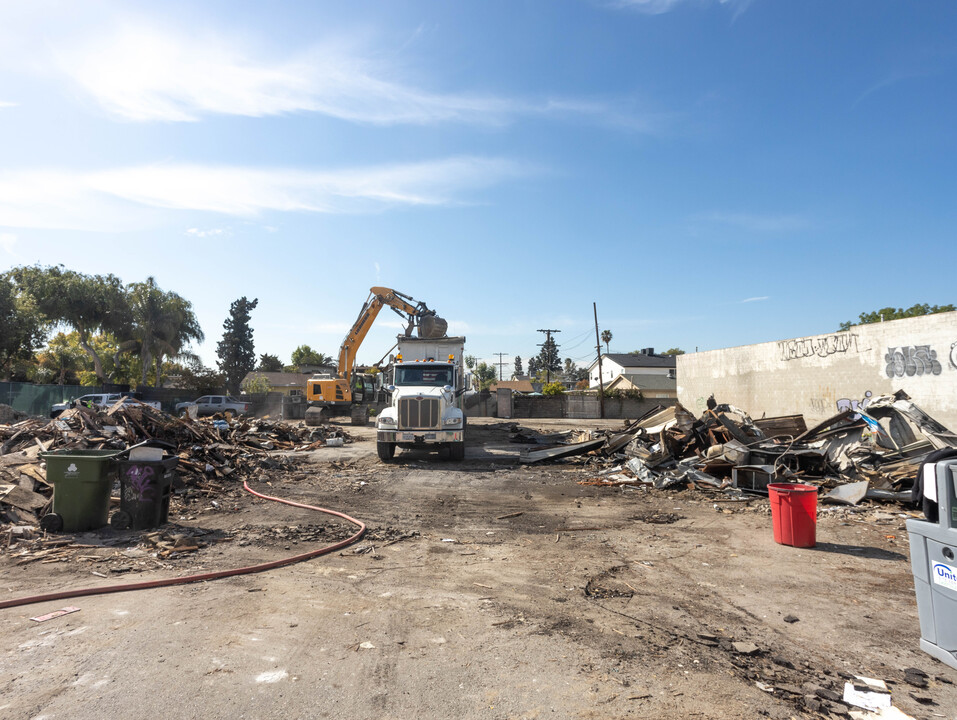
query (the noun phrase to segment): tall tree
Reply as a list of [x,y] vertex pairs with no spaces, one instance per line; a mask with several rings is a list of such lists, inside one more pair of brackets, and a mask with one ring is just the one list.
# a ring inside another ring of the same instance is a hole
[[164,358],[180,356],[191,341],[203,341],[204,335],[189,302],[174,292],[167,292],[158,287],[154,278],[150,276],[145,282],[130,284],[129,289],[129,303],[134,324],[126,335],[128,339],[119,345],[120,349],[126,350],[135,348],[139,351],[141,363],[141,385],[146,385],[149,371],[153,370],[156,386],[162,385],[162,370]]
[[606,346],[606,353],[610,352],[609,348],[610,342],[613,337],[612,331],[606,329],[601,332],[601,340]]
[[475,366],[472,377],[474,389],[481,391],[486,389],[496,382],[497,378],[496,369],[494,365],[489,365],[484,362],[480,362]]
[[257,370],[265,372],[281,372],[283,369],[283,365],[278,356],[269,354],[262,354],[259,358],[259,362]]
[[305,365],[328,365],[335,362],[332,356],[314,350],[308,345],[303,344],[297,347],[293,352],[291,356],[291,362],[297,369]]
[[879,322],[953,311],[957,308],[952,304],[939,306],[919,303],[907,309],[888,307],[872,312],[860,313],[858,323],[848,321],[840,324],[839,331],[849,330],[853,325],[875,323]]
[[548,337],[542,345],[542,348],[538,356],[541,370],[546,371],[547,374],[554,374],[561,373],[562,367],[562,361],[558,353],[558,345],[553,337]]
[[125,288],[121,280],[113,275],[87,275],[66,269],[62,266],[46,267],[37,265],[14,268],[10,274],[22,290],[30,295],[39,313],[51,323],[61,323],[77,331],[80,345],[93,361],[95,374],[101,383],[114,379],[107,376],[99,353],[93,346],[90,339],[97,331],[125,335],[131,322],[131,313]]
[[30,297],[20,292],[8,276],[1,276],[0,281],[0,377],[6,377],[15,361],[28,359],[34,350],[40,347],[46,333],[44,325]]
[[674,356],[681,355],[685,354],[685,351],[679,348],[671,348],[665,351],[664,351],[663,355],[670,355]]
[[225,377],[226,387],[230,393],[237,393],[244,376],[255,367],[256,357],[254,350],[253,332],[249,324],[251,311],[258,305],[258,299],[249,300],[244,296],[231,304],[229,317],[223,323],[224,333],[223,338],[217,345],[218,367]]
[[76,341],[76,333],[72,333],[68,336],[61,332],[49,340],[47,346],[36,354],[36,366],[34,373],[36,380],[40,382],[50,382],[51,378],[57,385],[80,384],[79,372],[83,369],[83,362],[89,360]]
[[516,356],[514,360],[514,373],[516,376],[520,376],[524,374],[523,369],[523,365],[521,356]]

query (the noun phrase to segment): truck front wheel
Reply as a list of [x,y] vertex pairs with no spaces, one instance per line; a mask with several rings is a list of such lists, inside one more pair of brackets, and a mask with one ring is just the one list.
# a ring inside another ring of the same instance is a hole
[[456,442],[449,445],[449,458],[453,461],[463,461],[465,457],[465,447],[464,442]]
[[384,462],[389,462],[393,459],[395,454],[396,444],[391,442],[376,442],[378,458]]

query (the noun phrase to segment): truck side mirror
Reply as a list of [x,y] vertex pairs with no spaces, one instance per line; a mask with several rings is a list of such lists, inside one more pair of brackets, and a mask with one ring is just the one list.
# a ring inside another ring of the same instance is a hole
[[386,392],[387,391],[390,392],[390,393],[395,391],[395,386],[391,384],[385,387]]
[[447,384],[443,388],[443,390],[447,392],[451,392],[453,390],[452,386]]

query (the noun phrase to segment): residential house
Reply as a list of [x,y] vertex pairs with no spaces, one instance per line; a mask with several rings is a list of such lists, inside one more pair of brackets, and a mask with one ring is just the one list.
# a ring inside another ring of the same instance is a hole
[[605,385],[605,390],[609,392],[617,390],[624,391],[633,390],[641,392],[643,399],[677,399],[677,392],[676,379],[672,377],[657,375],[623,373]]
[[[647,388],[649,392],[675,392],[664,397],[676,397],[676,360],[674,355],[656,355],[653,348],[646,348],[637,353],[607,353],[601,355],[602,373],[602,382],[607,389],[620,375],[628,376],[627,381],[639,389]],[[589,368],[589,389],[599,388],[598,362],[596,359]]]
[[493,384],[489,387],[490,392],[494,393],[500,388],[506,388],[510,389],[515,393],[530,394],[535,392],[532,382],[526,379],[527,380],[520,380],[500,381]]

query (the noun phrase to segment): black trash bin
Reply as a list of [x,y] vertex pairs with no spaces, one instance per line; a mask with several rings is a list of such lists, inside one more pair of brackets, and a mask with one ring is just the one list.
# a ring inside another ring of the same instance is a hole
[[168,521],[168,516],[172,484],[176,476],[176,469],[179,459],[176,455],[156,460],[121,460],[117,462],[120,485],[120,509],[114,513],[110,520],[111,526],[117,529],[129,529],[138,530],[158,527]]

